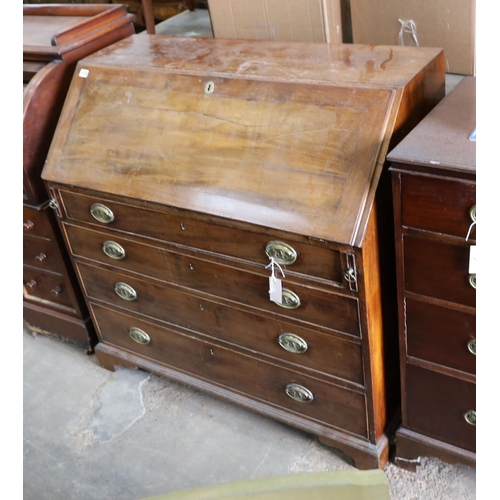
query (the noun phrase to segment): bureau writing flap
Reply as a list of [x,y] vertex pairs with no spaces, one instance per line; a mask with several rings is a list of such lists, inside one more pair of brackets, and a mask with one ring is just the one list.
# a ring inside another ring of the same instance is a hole
[[[269,76],[259,73],[259,64],[247,65],[244,72],[209,72],[205,64],[196,65],[191,56],[189,68],[184,61],[175,66],[169,58],[169,38],[143,37],[155,55],[150,64],[138,57],[136,66],[124,64],[121,60],[139,41],[82,62],[75,76],[59,127],[56,145],[51,150],[42,178],[47,180],[144,200],[349,244],[353,242],[368,199],[373,193],[396,116],[394,109],[399,103],[399,94],[390,85],[351,85],[331,72],[334,62],[324,61],[322,71],[308,71],[307,78]],[[214,59],[219,46],[207,38],[204,47]],[[267,54],[267,64],[280,68],[280,57]],[[246,43],[258,55],[259,42],[254,45]],[[161,56],[168,62],[163,66],[157,62]],[[179,50],[178,40],[170,42]],[[240,68],[246,60],[240,55]],[[287,59],[287,73],[292,63]]]

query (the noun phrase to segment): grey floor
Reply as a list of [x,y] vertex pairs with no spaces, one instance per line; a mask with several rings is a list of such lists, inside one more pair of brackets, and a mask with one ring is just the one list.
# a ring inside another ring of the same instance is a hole
[[[87,356],[80,347],[43,335],[35,336],[23,326],[23,486],[25,500],[137,500],[177,490],[248,479],[312,472],[352,469],[339,453],[318,443],[314,437],[189,388],[142,371],[120,368],[113,373],[101,368],[94,356]],[[476,470],[464,466],[450,465],[433,458],[423,458],[415,474],[389,464],[385,469],[392,500],[471,500],[476,498]],[[157,26],[158,34],[211,36],[207,12],[198,11],[184,13]],[[462,77],[451,75],[447,82],[450,90]]]

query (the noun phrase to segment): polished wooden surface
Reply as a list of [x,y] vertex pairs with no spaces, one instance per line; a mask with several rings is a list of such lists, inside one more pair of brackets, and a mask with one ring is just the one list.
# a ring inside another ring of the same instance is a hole
[[23,243],[23,318],[32,332],[52,335],[81,344],[91,353],[97,340],[93,325],[52,209],[48,207],[49,198],[41,174],[77,60],[90,54],[133,33],[133,16],[128,15],[123,5],[54,5],[23,5],[23,226],[24,230]]
[[[400,109],[404,85],[417,71],[432,72],[427,66],[430,59],[442,60],[442,53],[434,48],[417,51],[415,59],[409,59],[397,48],[376,48],[348,46],[271,44],[142,35],[130,37],[114,46],[111,57],[106,53],[87,59],[82,67],[89,70],[88,77],[74,79],[67,106],[69,110],[60,128],[64,133],[64,145],[56,141],[53,146],[53,159],[44,170],[45,179],[163,204],[347,244],[355,244],[362,240],[360,225],[365,224],[369,203],[373,198],[395,120],[394,109]],[[444,91],[444,79],[435,79],[423,101],[421,113],[435,105]],[[204,86],[212,80],[215,91],[206,95]],[[108,127],[102,125],[111,116],[116,118]]]
[[476,105],[475,98],[467,99],[463,95],[475,95],[476,89],[476,77],[467,77],[460,82],[458,92],[456,88],[449,94],[439,110],[427,117],[405,142],[391,151],[389,157],[391,161],[403,162],[416,165],[427,166],[431,165],[440,170],[455,172],[469,173],[475,175],[476,167],[476,142],[468,139],[476,126]]
[[[413,58],[399,48],[294,44],[274,42],[176,38],[143,35],[126,40],[82,61],[73,80],[42,176],[54,199],[58,218],[99,336],[96,353],[102,366],[112,369],[121,364],[151,371],[207,392],[318,436],[323,442],[345,451],[358,468],[383,468],[388,461],[390,442],[399,418],[399,376],[393,250],[393,236],[390,182],[385,161],[386,151],[444,96],[444,56],[439,49],[410,49]],[[292,248],[275,254],[279,259],[293,253],[295,258],[282,264],[283,304],[270,299],[267,245],[275,240]]]
[[[23,54],[25,60],[44,61],[59,59],[73,62],[135,32],[133,26],[134,16],[127,13],[125,6],[120,4],[97,4],[93,5],[67,4],[43,4],[39,5],[23,5]],[[121,35],[124,30],[127,35]]]
[[419,456],[433,456],[452,463],[462,463],[475,467],[476,436],[475,415],[473,423],[466,422],[465,412],[476,410],[476,289],[471,285],[469,265],[471,246],[476,244],[475,214],[471,216],[471,209],[476,205],[475,160],[475,142],[468,139],[475,126],[476,81],[474,77],[466,77],[389,155],[393,180],[395,228],[397,255],[402,407],[402,427],[397,431],[395,460],[399,465],[413,469]]
[[[91,204],[98,202],[109,208],[116,218],[105,227],[121,232],[124,237],[127,233],[138,233],[151,240],[151,245],[156,241],[167,241],[184,246],[224,255],[232,259],[267,265],[269,261],[265,248],[273,239],[263,227],[258,233],[254,229],[251,233],[246,229],[236,228],[234,224],[224,220],[210,221],[202,220],[194,214],[166,208],[153,210],[142,205],[135,204],[132,206],[117,202],[108,195],[104,198],[96,198],[62,190],[60,194],[62,203],[68,219],[100,226],[90,213]],[[295,250],[297,254],[297,260],[291,265],[286,266],[287,274],[293,275],[300,274],[342,284],[342,274],[341,253],[326,242],[317,242],[313,243],[295,235],[280,235],[280,239]]]

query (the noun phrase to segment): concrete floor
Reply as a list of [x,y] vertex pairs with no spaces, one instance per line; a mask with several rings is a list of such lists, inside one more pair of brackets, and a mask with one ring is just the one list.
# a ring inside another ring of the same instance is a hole
[[[336,450],[323,446],[312,436],[236,406],[143,371],[121,368],[112,373],[100,367],[95,356],[87,356],[81,348],[44,335],[33,336],[25,327],[23,332],[24,464],[23,483],[25,500],[137,500],[178,490],[249,479],[302,473],[353,469]],[[424,458],[414,474],[390,464],[385,469],[392,500],[472,500],[476,498],[476,474],[474,469]]]
[[[145,372],[123,368],[110,372],[100,367],[95,356],[87,356],[81,348],[43,335],[35,336],[23,326],[23,500],[137,500],[178,490],[241,480],[302,473],[352,469],[335,450],[322,445],[312,436],[189,388]],[[433,458],[424,458],[414,474],[390,464],[384,469],[392,500],[471,500],[476,498],[476,470],[464,466],[450,465]],[[185,12],[156,26],[158,34],[198,36],[212,36],[207,12],[199,9],[193,12]],[[460,80],[461,76],[449,75],[446,86],[449,92]]]

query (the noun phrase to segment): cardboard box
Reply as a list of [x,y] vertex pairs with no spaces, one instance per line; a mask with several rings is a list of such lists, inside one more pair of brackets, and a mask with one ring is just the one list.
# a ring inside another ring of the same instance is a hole
[[440,47],[444,49],[447,73],[475,76],[475,44],[476,4],[475,0],[350,0],[353,43],[362,44],[401,45],[416,45],[430,47]]
[[208,4],[214,37],[218,38],[271,40],[286,41],[313,42],[342,43],[342,37],[341,0],[208,0]]

